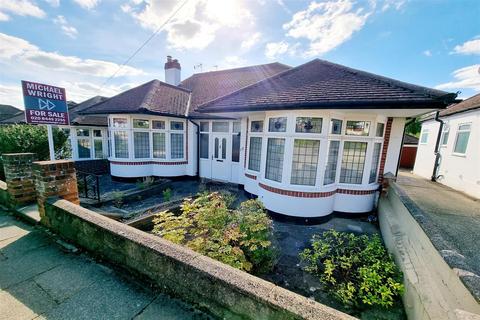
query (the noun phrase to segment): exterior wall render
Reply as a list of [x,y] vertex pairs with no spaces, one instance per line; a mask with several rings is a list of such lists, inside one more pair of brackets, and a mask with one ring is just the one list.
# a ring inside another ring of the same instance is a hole
[[[440,119],[445,122],[445,127],[448,128],[448,142],[444,145],[441,144],[439,150],[441,157],[437,181],[476,198],[480,198],[480,154],[479,150],[480,142],[480,110],[473,110],[473,111],[456,114]],[[418,146],[417,157],[414,168],[414,173],[425,178],[430,179],[432,175],[435,158],[434,151],[436,139],[439,128],[439,123],[430,119],[422,124],[422,132],[429,129],[429,135],[428,140],[425,144],[420,142]],[[459,154],[454,152],[455,144],[457,139],[458,127],[463,124],[470,124],[470,133],[465,154]]]

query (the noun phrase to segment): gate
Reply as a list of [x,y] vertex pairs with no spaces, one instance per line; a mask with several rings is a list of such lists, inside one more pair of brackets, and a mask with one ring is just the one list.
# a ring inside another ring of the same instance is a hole
[[77,181],[79,196],[81,197],[95,200],[100,201],[100,192],[99,181],[100,175],[98,175],[81,171],[77,171]]

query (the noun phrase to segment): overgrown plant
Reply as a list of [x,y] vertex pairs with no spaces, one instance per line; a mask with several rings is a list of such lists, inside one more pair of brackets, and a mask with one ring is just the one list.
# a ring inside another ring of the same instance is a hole
[[172,196],[172,190],[170,188],[166,188],[168,189],[163,190],[162,194],[164,202],[167,202],[171,200]]
[[325,232],[320,236],[315,234],[312,239],[312,246],[301,252],[300,257],[305,265],[303,269],[317,276],[331,294],[349,308],[361,310],[370,307],[390,308],[403,292],[402,275],[383,245],[378,235],[370,237],[364,235],[358,236],[351,233],[347,233],[331,230]]
[[217,192],[211,193],[200,193],[194,200],[186,198],[181,207],[181,214],[177,216],[167,211],[159,213],[154,220],[154,233],[175,243],[184,245],[200,253],[242,270],[254,273],[262,273],[271,270],[274,264],[276,253],[271,241],[272,233],[271,222],[262,204],[257,200],[249,200],[242,203],[238,209],[231,209],[223,194]]
[[121,191],[114,191],[113,193],[112,191],[112,195],[113,201],[112,199],[113,205],[117,208],[121,208],[124,204],[124,193]]

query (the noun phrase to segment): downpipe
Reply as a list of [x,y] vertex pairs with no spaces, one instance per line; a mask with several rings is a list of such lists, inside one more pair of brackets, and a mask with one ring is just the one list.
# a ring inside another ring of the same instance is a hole
[[437,111],[434,119],[435,121],[440,123],[439,131],[438,132],[435,147],[434,153],[435,155],[435,160],[433,168],[432,176],[431,177],[431,181],[436,182],[439,176],[438,173],[439,167],[440,165],[441,155],[439,151],[440,146],[440,142],[443,131],[444,123],[445,125],[444,121],[439,118],[439,115],[440,111]]
[[196,123],[189,118],[188,117],[188,121],[192,123],[196,128],[197,130],[196,134],[197,134],[197,159],[196,168],[196,178],[199,179],[200,177],[199,172],[200,174],[200,129],[199,124]]

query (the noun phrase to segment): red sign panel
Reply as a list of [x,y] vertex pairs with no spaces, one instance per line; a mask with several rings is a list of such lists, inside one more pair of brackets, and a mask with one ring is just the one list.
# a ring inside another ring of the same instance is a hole
[[66,102],[65,89],[49,85],[26,81],[22,81],[22,86],[26,113],[26,122],[33,124],[44,124],[67,125],[69,124],[68,106]]

